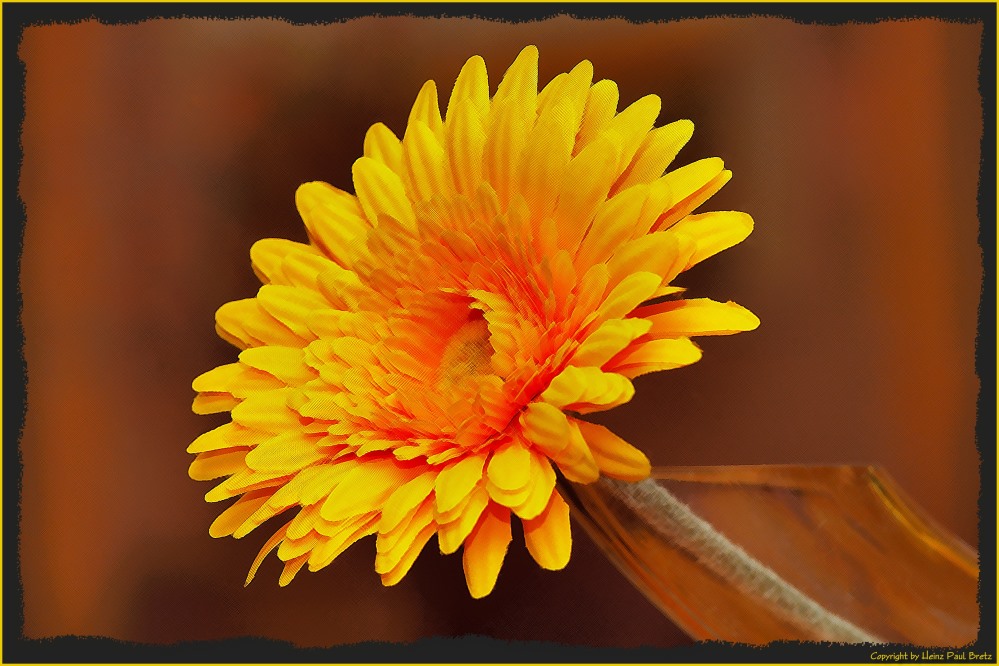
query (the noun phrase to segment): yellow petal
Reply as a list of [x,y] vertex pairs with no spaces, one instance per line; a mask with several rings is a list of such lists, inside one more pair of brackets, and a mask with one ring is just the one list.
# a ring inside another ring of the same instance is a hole
[[547,457],[532,450],[531,455],[531,478],[528,495],[524,502],[517,506],[511,507],[516,515],[523,519],[535,518],[547,506],[556,482],[556,475]]
[[455,552],[472,531],[489,502],[489,497],[485,489],[477,486],[471,493],[458,516],[449,521],[443,521],[443,516],[437,519],[440,524],[438,528],[438,537],[441,554],[449,554]]
[[695,244],[695,249],[688,262],[688,266],[692,266],[744,240],[753,230],[753,219],[747,214],[734,211],[727,211],[690,215],[673,225],[667,233],[692,239]]
[[481,57],[476,55],[468,59],[460,71],[453,88],[448,104],[446,122],[451,122],[453,115],[460,104],[466,101],[470,103],[472,108],[478,117],[484,118],[489,110],[489,92],[487,72],[485,62]]
[[422,533],[433,523],[433,502],[425,501],[413,515],[410,519],[398,525],[397,528],[387,533],[379,533],[376,542],[375,572],[381,574],[387,573],[396,567],[416,538]]
[[315,533],[313,529],[316,524],[320,519],[320,506],[316,504],[303,507],[301,511],[288,523],[287,538],[300,539],[311,533]]
[[372,535],[376,532],[377,516],[370,517],[362,516],[355,520],[343,523],[337,531],[329,536],[327,540],[320,542],[312,551],[308,559],[309,570],[315,572],[327,566],[351,545],[362,538]]
[[723,170],[710,181],[694,192],[675,203],[659,217],[654,225],[655,230],[667,229],[691,213],[721,189],[732,178],[732,172],[728,170]]
[[711,158],[704,158],[683,166],[664,175],[661,180],[669,187],[674,202],[678,202],[690,196],[705,186],[724,171],[724,163],[722,159],[715,157]]
[[575,251],[590,225],[599,204],[605,200],[612,184],[618,173],[607,166],[616,164],[620,156],[620,148],[607,138],[600,138],[590,144],[571,160],[565,170],[558,193],[558,203],[554,216],[558,223],[558,242],[560,248]]
[[515,438],[500,446],[491,456],[487,469],[488,480],[505,491],[515,491],[525,488],[530,480],[530,453],[519,438]]
[[581,318],[590,315],[604,299],[610,276],[607,264],[598,263],[586,270],[582,277],[576,290],[576,304],[574,308],[575,318],[571,319],[571,326],[581,326]]
[[593,456],[581,434],[579,429],[574,422],[570,422],[570,428],[569,445],[555,461],[564,476],[570,481],[577,483],[586,484],[594,482],[599,478],[599,469]]
[[254,270],[264,283],[276,282],[285,285],[285,277],[281,268],[282,261],[290,252],[303,251],[316,252],[310,246],[284,239],[275,239],[269,238],[256,241],[251,247],[250,252],[251,261]]
[[445,152],[438,139],[424,122],[416,121],[410,126],[403,144],[404,160],[413,201],[428,200],[435,195],[446,196],[451,194],[451,177],[447,172]]
[[574,151],[576,155],[597,137],[605,128],[615,115],[619,98],[618,85],[613,81],[605,79],[597,82],[590,88]]
[[558,492],[554,492],[546,509],[536,518],[523,521],[525,542],[529,552],[537,563],[543,568],[551,570],[560,570],[568,564],[571,553],[571,533],[569,517],[569,507]]
[[321,512],[322,518],[329,521],[342,520],[379,509],[394,491],[408,479],[406,474],[412,474],[397,465],[393,458],[375,461],[362,461],[357,464],[356,468],[346,474],[331,492],[323,505]]
[[625,351],[608,365],[608,369],[630,378],[636,377],[649,372],[679,368],[697,362],[701,357],[701,350],[688,338],[668,338],[640,343]]
[[638,186],[624,191],[599,205],[591,227],[580,244],[576,256],[576,265],[581,268],[586,268],[598,262],[606,261],[621,244],[631,239],[648,195],[648,187]]
[[213,451],[199,454],[189,467],[189,476],[194,480],[202,481],[209,480],[233,474],[247,469],[244,461],[247,451],[243,449],[232,450]]
[[254,446],[261,438],[260,434],[241,427],[233,423],[227,423],[199,436],[187,449],[187,453],[200,453],[228,448]]
[[277,434],[292,429],[298,429],[299,425],[298,414],[287,406],[287,397],[289,389],[280,389],[250,396],[232,409],[232,415],[233,421],[245,427],[268,433]]
[[605,427],[576,419],[575,424],[579,429],[589,448],[602,474],[626,481],[638,481],[648,477],[651,472],[651,465],[645,454],[616,435]]
[[399,557],[396,565],[389,571],[380,574],[381,581],[384,586],[391,586],[397,584],[408,572],[421,552],[422,552],[426,544],[433,535],[435,531],[435,526],[431,524],[424,527],[409,543],[404,553]]
[[556,406],[547,402],[535,402],[528,405],[521,414],[520,422],[525,438],[535,447],[549,457],[554,458],[560,454],[569,444],[569,426],[567,418],[563,412]]
[[653,130],[647,134],[628,167],[612,191],[621,191],[640,183],[649,183],[661,177],[668,166],[693,134],[694,126],[690,120],[679,120]]
[[517,186],[536,218],[540,219],[552,215],[558,200],[551,190],[552,183],[561,182],[570,160],[576,130],[573,126],[572,105],[565,100],[542,115],[527,139],[518,171]]
[[239,404],[239,400],[228,393],[200,393],[194,399],[192,406],[193,412],[200,415],[217,413],[231,410]]
[[494,587],[511,539],[510,510],[492,503],[484,512],[479,522],[465,541],[463,553],[463,566],[467,585],[473,599],[487,596]]
[[602,132],[602,136],[609,138],[619,147],[618,158],[613,169],[615,181],[631,161],[637,150],[651,129],[661,110],[661,100],[657,95],[651,94],[639,99],[630,105],[610,121]]
[[371,227],[364,217],[359,202],[355,196],[324,182],[310,182],[299,186],[295,194],[296,207],[308,231],[309,237],[324,253],[342,266],[349,267],[359,245],[363,245],[365,233]]
[[287,562],[299,558],[308,553],[319,543],[320,536],[314,532],[297,539],[293,539],[289,536],[281,544],[278,549],[278,557],[282,560]]
[[285,563],[282,572],[279,577],[278,581],[279,587],[287,587],[290,583],[305,564],[309,557],[308,552]]
[[446,467],[439,475],[435,483],[436,507],[439,512],[445,512],[453,508],[466,498],[482,477],[485,460],[484,455],[471,455]]
[[490,481],[488,479],[485,485],[488,494],[491,500],[498,504],[512,509],[525,503],[530,495],[531,488],[528,484],[519,489],[512,491],[500,488]]
[[689,261],[695,250],[695,243],[685,236],[663,232],[657,232],[629,241],[618,248],[607,264],[612,283],[638,271],[655,274],[660,277],[661,283],[667,283],[688,267]]
[[216,311],[216,323],[219,330],[228,332],[234,337],[245,342],[247,346],[256,346],[260,344],[287,346],[302,346],[305,342],[286,326],[265,311],[256,298],[250,298],[230,302],[223,305]]
[[398,137],[384,123],[375,123],[367,130],[363,144],[363,154],[383,164],[396,173],[402,172],[402,144]]
[[239,358],[241,363],[269,374],[288,385],[298,386],[315,378],[318,374],[305,363],[303,349],[296,347],[265,346],[246,350],[240,353]]
[[409,116],[406,134],[404,141],[408,138],[411,131],[417,123],[424,123],[434,135],[439,139],[443,137],[443,128],[435,81],[429,80],[424,84],[419,93]]
[[226,509],[214,520],[209,529],[209,534],[214,538],[229,536],[248,518],[258,509],[267,502],[271,494],[269,490],[246,494]]
[[228,393],[238,398],[243,398],[255,393],[281,388],[285,385],[273,376],[236,363],[220,366],[197,377],[192,384],[194,390],[200,392]]
[[593,75],[593,66],[589,61],[583,60],[568,73],[558,75],[548,84],[544,88],[538,95],[538,114],[539,118],[543,116],[553,107],[568,103],[571,114],[568,123],[574,140],[578,132],[588,97]]
[[322,465],[317,467],[317,471],[308,475],[304,481],[300,494],[300,500],[303,505],[313,504],[328,496],[332,490],[347,474],[355,469],[358,464],[356,460],[351,462]]
[[538,398],[558,410],[569,410],[583,413],[611,408],[629,401],[634,396],[634,387],[628,379],[614,372],[604,372],[600,368],[568,366],[552,380],[548,387]]
[[259,568],[264,558],[279,545],[285,537],[287,525],[284,525],[271,536],[261,549],[255,559],[251,566],[244,584],[245,587],[250,584]]
[[759,318],[747,309],[731,301],[724,303],[702,298],[684,300],[670,301],[640,308],[634,312],[634,316],[643,318],[651,323],[650,338],[657,338],[699,335],[726,335],[753,330],[759,326],[760,322]]
[[316,292],[300,287],[270,284],[262,286],[258,292],[257,301],[264,310],[291,330],[304,342],[313,341],[315,336],[307,324],[313,311],[330,307],[328,303]]
[[[520,422],[525,439],[540,452],[555,461],[569,480],[584,483],[592,482],[598,477],[599,471],[578,429],[574,427],[560,409],[546,402],[536,402],[529,405],[522,414]],[[577,392],[582,393],[590,389],[585,386],[580,386]],[[545,394],[540,397],[545,400]],[[585,405],[580,405],[581,411]]]
[[646,272],[637,272],[629,275],[622,280],[613,288],[599,308],[600,315],[607,319],[616,319],[624,317],[644,301],[649,299],[662,282],[662,277],[654,273]]
[[358,198],[365,215],[372,226],[377,226],[380,215],[387,215],[411,229],[415,224],[415,219],[411,204],[400,176],[381,163],[365,156],[355,161],[352,168],[353,178]]
[[255,471],[296,472],[326,457],[326,453],[320,450],[318,444],[323,436],[309,435],[294,430],[284,432],[262,442],[246,455],[246,465]]
[[484,164],[484,174],[505,209],[510,200],[512,187],[517,183],[515,179],[520,163],[520,158],[525,146],[529,129],[523,110],[516,100],[509,100],[504,103],[493,102],[493,118],[487,136],[483,154]]
[[612,319],[604,322],[586,338],[573,355],[570,361],[572,365],[581,367],[586,366],[601,367],[615,355],[621,351],[637,338],[648,332],[652,325],[647,320],[635,317],[627,319]]
[[483,116],[479,115],[472,101],[465,100],[458,103],[453,115],[453,122],[449,116],[448,136],[446,148],[456,190],[468,196],[474,195],[482,183],[483,173],[483,158],[486,140],[486,135],[483,124]]
[[437,475],[435,471],[429,471],[403,485],[393,492],[382,508],[381,519],[379,523],[379,532],[384,533],[394,529],[426,499],[433,490]]
[[533,116],[536,112],[536,103],[538,87],[538,60],[539,56],[537,47],[530,45],[523,48],[502,78],[493,101],[494,106],[512,100],[523,106],[523,113],[525,117]]

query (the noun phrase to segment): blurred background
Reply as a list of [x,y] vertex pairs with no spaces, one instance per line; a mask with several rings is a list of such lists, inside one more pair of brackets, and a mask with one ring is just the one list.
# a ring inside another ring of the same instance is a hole
[[21,552],[26,636],[97,635],[147,643],[262,635],[308,646],[466,634],[598,646],[671,646],[690,642],[619,575],[578,528],[571,563],[563,573],[542,572],[515,539],[494,594],[473,602],[465,589],[459,556],[439,557],[431,544],[401,585],[384,590],[373,570],[374,540],[364,540],[319,574],[302,573],[288,589],[277,588],[278,561],[271,556],[250,588],[241,586],[248,566],[269,533],[266,527],[239,541],[210,539],[207,528],[221,508],[202,501],[212,484],[189,480],[187,443],[227,419],[190,413],[192,378],[235,357],[237,351],[216,337],[212,315],[219,305],[257,292],[247,250],[258,237],[306,238],[292,199],[298,183],[319,179],[352,191],[350,171],[368,125],[381,120],[400,133],[420,84],[434,77],[446,98],[462,63],[474,53],[485,57],[493,86],[524,44],[539,45],[542,82],[586,59],[621,87],[621,108],[649,92],[665,102],[659,124],[690,117],[698,129],[676,164],[722,156],[735,177],[704,209],[748,211],[757,225],[747,242],[698,266],[680,281],[695,295],[735,301],[752,309],[764,323],[755,333],[701,340],[705,359],[691,367],[640,378],[635,399],[600,419],[649,454],[654,465],[869,463],[880,465],[938,521],[973,546],[977,546],[978,457],[975,446],[975,336],[982,271],[975,206],[982,121],[976,75],[982,26],[929,20],[824,26],[771,18],[688,20],[654,24],[564,18],[517,24],[468,19],[366,18],[328,25],[296,26],[277,21],[158,20],[132,25],[45,25],[26,29],[19,51],[27,69],[21,193],[27,212],[21,274],[29,407],[23,437]]

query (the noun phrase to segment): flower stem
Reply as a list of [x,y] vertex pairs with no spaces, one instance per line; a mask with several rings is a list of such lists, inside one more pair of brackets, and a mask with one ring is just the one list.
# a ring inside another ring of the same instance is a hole
[[816,639],[841,643],[880,643],[884,641],[829,611],[716,530],[667,489],[650,479],[635,483],[624,483],[601,477],[600,483],[635,512],[647,518],[649,526],[662,536],[689,553],[708,569],[746,593],[762,600],[788,621]]

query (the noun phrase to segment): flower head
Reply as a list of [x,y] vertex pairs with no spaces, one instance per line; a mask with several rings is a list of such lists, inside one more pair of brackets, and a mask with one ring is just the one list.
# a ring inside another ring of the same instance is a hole
[[387,586],[399,582],[434,535],[443,554],[462,549],[469,592],[478,598],[492,591],[510,540],[512,516],[522,521],[527,549],[542,567],[559,570],[569,561],[571,540],[568,507],[556,488],[556,468],[570,481],[589,484],[602,475],[636,481],[651,473],[647,456],[606,429],[580,417],[629,401],[636,375],[695,363],[702,354],[689,337],[755,329],[759,320],[740,306],[703,299],[677,300],[673,279],[694,264],[744,239],[753,227],[749,216],[738,212],[691,213],[731,177],[719,158],[705,159],[662,175],[694,129],[688,120],[654,128],[661,100],[650,94],[617,113],[618,91],[613,81],[592,82],[592,65],[585,60],[538,91],[537,49],[522,50],[490,99],[485,63],[476,56],[459,73],[442,118],[433,80],[420,90],[401,140],[383,124],[373,125],[364,139],[364,155],[353,164],[354,195],[319,181],[300,186],[295,199],[311,243],[263,239],[250,250],[253,267],[264,284],[256,297],[228,303],[217,311],[218,334],[242,349],[237,362],[211,370],[194,380],[196,413],[231,411],[232,421],[199,437],[187,450],[198,455],[189,472],[194,479],[226,478],[206,495],[208,502],[239,498],[212,523],[210,534],[240,538],[279,513],[293,513],[265,544],[246,581],[274,548],[285,566],[279,582],[284,586],[306,565],[316,572],[363,536],[376,535],[375,569]]

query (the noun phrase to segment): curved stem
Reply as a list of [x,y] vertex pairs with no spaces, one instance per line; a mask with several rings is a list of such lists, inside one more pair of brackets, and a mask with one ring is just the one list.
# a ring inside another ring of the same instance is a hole
[[836,642],[865,643],[880,643],[884,641],[829,611],[717,531],[707,522],[699,517],[683,502],[665,488],[649,479],[636,483],[624,483],[601,477],[600,482],[618,498],[639,514],[649,517],[649,525],[662,536],[693,555],[705,566],[719,576],[747,593],[764,600],[790,622],[821,640]]

